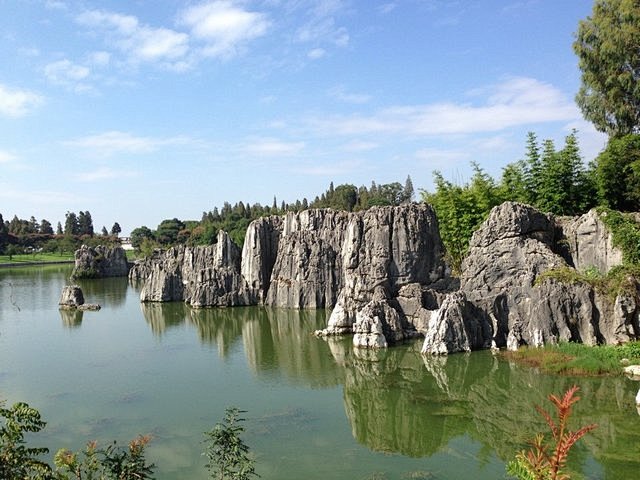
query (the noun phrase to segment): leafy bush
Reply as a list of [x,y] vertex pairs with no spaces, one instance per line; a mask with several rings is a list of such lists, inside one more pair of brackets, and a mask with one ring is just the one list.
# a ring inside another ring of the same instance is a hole
[[218,480],[245,480],[259,476],[255,471],[254,460],[249,457],[249,448],[239,436],[244,432],[244,428],[240,423],[245,420],[238,415],[245,412],[234,407],[226,409],[225,417],[222,423],[217,423],[211,431],[205,433],[206,438],[205,442],[206,446],[205,454],[210,462],[206,466],[212,477]]

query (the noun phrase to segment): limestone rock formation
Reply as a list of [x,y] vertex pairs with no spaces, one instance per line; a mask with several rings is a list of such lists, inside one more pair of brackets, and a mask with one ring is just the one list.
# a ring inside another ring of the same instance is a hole
[[200,247],[177,246],[170,249],[159,258],[151,261],[151,265],[145,264],[140,268],[151,269],[142,289],[140,297],[143,302],[185,301],[194,307],[215,306],[228,306],[249,305],[249,299],[245,282],[240,273],[240,251],[225,231],[219,231],[215,245]]
[[84,295],[80,286],[76,285],[68,285],[63,288],[59,304],[61,310],[100,310],[100,305],[96,304],[89,304],[85,303]]
[[[215,246],[189,248],[176,247],[155,258],[136,264],[130,275],[131,280],[146,279],[141,294],[142,301],[169,301],[182,300],[194,306],[264,305],[291,308],[334,308],[324,334],[355,333],[356,345],[381,347],[416,335],[418,331],[425,330],[430,309],[436,309],[444,296],[440,293],[427,293],[428,289],[439,284],[445,276],[443,249],[434,212],[430,206],[423,204],[408,204],[396,207],[375,207],[365,211],[351,213],[326,209],[312,209],[279,217],[274,216],[258,219],[250,224],[246,233],[241,262],[239,253],[226,234],[221,233]],[[408,299],[410,285],[421,297],[416,300]],[[411,310],[407,315],[402,311],[403,303]],[[219,251],[221,245],[226,246],[225,254]]]
[[79,306],[84,304],[84,296],[81,287],[77,285],[68,285],[63,287],[63,288],[59,302],[60,307],[66,307],[75,308]]
[[[367,339],[366,333],[376,334],[378,328],[370,315],[358,315],[370,302],[375,301],[378,305],[371,305],[370,309],[381,311],[380,302],[389,301],[397,297],[402,287],[411,284],[427,286],[445,277],[445,266],[443,258],[443,249],[434,212],[429,205],[413,204],[395,208],[373,208],[349,218],[341,252],[343,275],[343,285],[328,323],[326,333],[341,333],[352,330],[361,334],[354,338],[355,345],[371,346],[369,340],[359,344],[360,339]],[[396,319],[387,315],[377,315],[387,333],[387,340],[391,343],[414,335],[415,328],[406,321],[404,313],[400,312],[403,324],[399,330],[407,335],[395,333],[398,325],[386,324],[388,318]],[[388,307],[398,310],[395,304]]]
[[129,271],[129,264],[127,260],[125,251],[120,247],[108,247],[100,245],[96,247],[89,247],[84,245],[79,249],[75,251],[75,265],[72,274],[72,278],[97,278],[127,276]]
[[[614,249],[597,252],[593,245],[608,244],[608,236],[592,213],[567,223],[560,230],[554,220],[529,206],[511,202],[506,202],[492,210],[487,221],[473,234],[468,257],[463,261],[460,291],[446,299],[436,315],[432,315],[423,347],[423,353],[440,354],[492,347],[506,347],[514,349],[521,345],[537,346],[560,341],[576,341],[588,344],[621,343],[640,336],[638,320],[640,313],[640,296],[637,284],[613,300],[586,284],[564,283],[551,279],[537,281],[541,273],[557,267],[569,267],[565,258],[573,265],[595,264],[604,269],[611,267],[616,254]],[[563,230],[574,236],[568,242],[561,234]],[[561,248],[568,243],[569,249]]]
[[581,271],[594,267],[602,273],[606,273],[613,267],[622,263],[622,252],[614,246],[611,234],[594,208],[587,213],[578,217],[566,217],[558,219],[558,223],[567,242],[570,256],[569,262],[572,266]]

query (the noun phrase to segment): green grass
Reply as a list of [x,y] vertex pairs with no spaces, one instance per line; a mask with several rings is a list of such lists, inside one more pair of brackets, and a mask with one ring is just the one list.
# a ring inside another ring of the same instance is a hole
[[576,343],[563,343],[537,348],[529,348],[525,347],[513,352],[503,352],[505,357],[539,368],[547,373],[570,375],[622,375],[623,366],[620,361],[625,358],[633,364],[640,364],[640,342],[631,342],[620,346],[606,345],[593,347]]
[[11,260],[8,255],[0,255],[0,264],[13,264],[17,265],[31,263],[40,263],[42,262],[47,263],[51,262],[72,261],[74,260],[74,253],[65,253],[61,255],[60,253],[34,253],[32,254],[18,254],[12,255]]

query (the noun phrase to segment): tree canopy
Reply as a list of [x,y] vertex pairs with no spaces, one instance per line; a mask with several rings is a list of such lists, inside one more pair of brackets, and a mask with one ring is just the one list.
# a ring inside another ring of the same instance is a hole
[[579,23],[573,48],[579,59],[579,66],[582,72],[581,86],[575,100],[586,118],[592,122],[598,130],[605,132],[610,136],[620,136],[632,133],[640,133],[640,3],[636,0],[596,0],[593,7],[592,15]]

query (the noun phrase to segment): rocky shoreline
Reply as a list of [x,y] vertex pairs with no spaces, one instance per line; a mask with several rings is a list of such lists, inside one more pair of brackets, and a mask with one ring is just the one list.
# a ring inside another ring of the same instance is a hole
[[490,348],[516,348],[521,345],[539,345],[573,340],[589,344],[617,344],[640,338],[640,287],[634,278],[631,287],[613,298],[584,283],[564,283],[551,279],[541,280],[540,275],[553,268],[596,269],[603,274],[622,262],[622,253],[613,246],[611,235],[595,210],[576,218],[554,218],[526,205],[508,202],[494,208],[485,223],[475,232],[459,279],[453,278],[445,262],[436,216],[429,204],[408,204],[395,207],[377,207],[354,213],[315,209],[258,219],[249,225],[242,252],[222,230],[214,245],[201,247],[178,246],[136,263],[128,275],[132,281],[142,281],[141,302],[185,301],[193,307],[256,305],[303,309],[331,309],[326,328],[316,333],[323,336],[352,334],[355,347],[383,348],[406,339],[424,335],[423,354],[441,354]]

